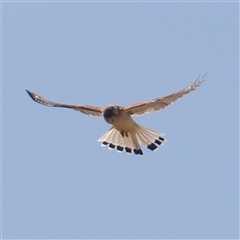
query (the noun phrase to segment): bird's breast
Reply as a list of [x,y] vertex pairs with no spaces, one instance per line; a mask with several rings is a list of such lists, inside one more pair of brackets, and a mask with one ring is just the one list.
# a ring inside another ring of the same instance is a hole
[[123,132],[132,132],[136,123],[132,118],[130,115],[126,114],[127,115],[123,114],[120,114],[120,115],[112,117],[111,121],[113,122],[111,123],[118,131]]

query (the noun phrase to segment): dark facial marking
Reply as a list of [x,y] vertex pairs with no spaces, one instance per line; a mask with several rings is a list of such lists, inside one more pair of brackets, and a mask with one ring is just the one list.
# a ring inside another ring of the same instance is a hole
[[104,111],[103,115],[105,119],[108,119],[112,117],[117,115],[118,110],[117,107],[111,106],[109,107],[107,107]]

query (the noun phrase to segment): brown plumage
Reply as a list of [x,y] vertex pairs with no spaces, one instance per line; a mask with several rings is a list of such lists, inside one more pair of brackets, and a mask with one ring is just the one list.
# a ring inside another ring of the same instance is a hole
[[26,90],[30,97],[35,101],[46,106],[53,107],[70,108],[88,115],[93,116],[103,116],[106,121],[107,122],[112,125],[109,131],[102,136],[98,141],[102,142],[103,146],[109,145],[109,149],[113,149],[116,147],[117,151],[121,152],[125,149],[126,153],[131,153],[132,151],[136,154],[143,155],[143,152],[140,145],[144,145],[149,149],[153,151],[158,149],[158,146],[162,145],[164,141],[164,134],[143,127],[139,125],[133,120],[131,116],[136,115],[140,115],[154,111],[158,111],[165,108],[180,98],[192,91],[196,89],[204,80],[205,75],[197,79],[193,84],[186,88],[178,92],[162,97],[147,101],[142,102],[125,107],[121,106],[108,106],[104,108],[100,107],[85,105],[75,105],[63,104],[50,101],[42,97],[35,93]]

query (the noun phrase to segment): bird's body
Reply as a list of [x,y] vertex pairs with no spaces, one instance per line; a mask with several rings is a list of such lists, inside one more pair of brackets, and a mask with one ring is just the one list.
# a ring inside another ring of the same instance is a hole
[[[117,106],[107,106],[103,111],[103,115],[105,119],[108,123],[113,125],[119,132],[127,132],[132,131],[133,128],[136,124],[129,113],[122,110],[121,107]],[[117,109],[117,111],[116,115],[114,115],[114,109]],[[105,114],[111,112],[111,115],[108,117],[109,116]],[[106,115],[107,117],[105,117]]]
[[132,115],[139,115],[158,110],[163,109],[168,106],[181,97],[193,90],[202,83],[205,75],[197,79],[194,84],[193,84],[179,92],[163,97],[131,105],[127,107],[112,105],[104,108],[86,105],[74,105],[64,104],[52,102],[30,91],[26,90],[31,98],[35,101],[46,106],[55,107],[70,108],[81,112],[88,115],[97,116],[103,116],[106,122],[112,125],[111,129],[98,140],[104,145],[109,145],[109,148],[112,149],[116,147],[119,152],[123,151],[125,149],[127,153],[131,153],[132,151],[136,154],[142,155],[143,153],[141,147],[142,144],[151,150],[157,150],[159,145],[161,145],[164,141],[164,134],[143,127],[138,124],[133,120]]

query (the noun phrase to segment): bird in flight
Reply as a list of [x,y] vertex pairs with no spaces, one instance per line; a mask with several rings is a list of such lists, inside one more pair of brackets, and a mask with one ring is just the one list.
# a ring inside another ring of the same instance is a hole
[[107,123],[111,124],[113,126],[98,140],[104,146],[108,145],[110,150],[116,148],[118,152],[122,152],[124,148],[127,153],[133,152],[138,155],[144,155],[140,145],[143,145],[152,151],[157,150],[160,145],[164,142],[164,134],[159,132],[154,131],[139,125],[133,120],[132,116],[136,116],[163,109],[170,105],[177,100],[195,89],[204,81],[205,74],[198,78],[193,84],[178,92],[162,97],[151,100],[145,101],[128,106],[110,105],[106,107],[99,107],[87,105],[77,105],[63,104],[50,101],[33,92],[26,90],[31,98],[38,103],[50,107],[57,107],[73,109],[75,110],[91,116],[96,116],[103,117]]

